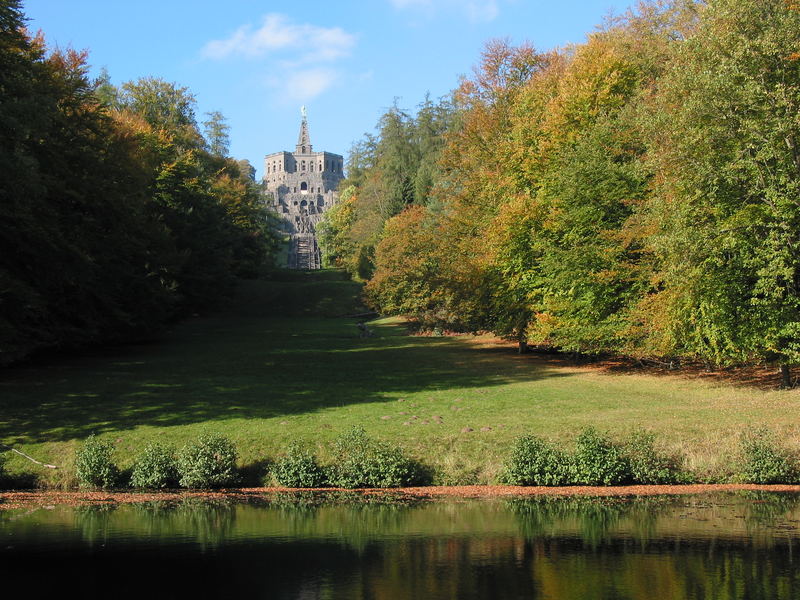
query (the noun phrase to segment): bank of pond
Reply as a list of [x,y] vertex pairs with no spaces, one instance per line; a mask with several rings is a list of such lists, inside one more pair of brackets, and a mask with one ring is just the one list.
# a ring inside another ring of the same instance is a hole
[[[341,433],[331,444],[326,462],[322,462],[310,447],[294,443],[279,455],[263,461],[261,472],[254,475],[251,468],[246,475],[237,466],[237,451],[234,443],[226,436],[216,433],[204,434],[180,448],[158,442],[150,443],[138,452],[131,468],[122,471],[114,461],[114,448],[110,441],[91,435],[75,454],[75,478],[81,488],[108,489],[131,488],[144,490],[229,488],[244,484],[298,488],[392,488],[441,484],[439,474],[422,460],[410,456],[401,448],[369,436],[362,427],[355,426]],[[772,432],[764,428],[749,428],[740,434],[738,455],[729,459],[730,471],[715,481],[702,480],[687,468],[682,456],[661,450],[654,433],[638,430],[622,440],[614,440],[591,426],[578,433],[571,447],[566,448],[538,436],[524,435],[515,439],[508,453],[496,483],[515,486],[601,486],[711,483],[800,484],[800,460],[791,450],[783,446]],[[0,461],[0,479],[6,488],[13,487],[3,475]]]

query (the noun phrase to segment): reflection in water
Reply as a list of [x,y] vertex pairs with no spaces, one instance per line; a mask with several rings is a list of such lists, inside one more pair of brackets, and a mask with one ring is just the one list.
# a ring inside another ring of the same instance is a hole
[[[471,598],[640,599],[779,599],[800,598],[800,582],[795,563],[795,547],[800,536],[800,499],[799,495],[755,493],[689,497],[603,498],[549,498],[484,501],[419,501],[400,496],[363,497],[354,493],[271,495],[258,502],[210,501],[189,498],[176,503],[157,502],[117,507],[101,506],[0,512],[0,568],[21,577],[36,575],[33,597],[51,597],[72,583],[80,584],[84,597],[211,598],[232,597],[316,599],[467,599]],[[45,564],[49,577],[37,576]]]

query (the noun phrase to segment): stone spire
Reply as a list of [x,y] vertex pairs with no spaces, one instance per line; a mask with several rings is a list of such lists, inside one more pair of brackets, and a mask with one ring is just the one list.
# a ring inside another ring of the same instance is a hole
[[301,109],[302,120],[296,149],[296,153],[301,154],[307,154],[312,152],[312,147],[308,130],[306,107],[304,105]]

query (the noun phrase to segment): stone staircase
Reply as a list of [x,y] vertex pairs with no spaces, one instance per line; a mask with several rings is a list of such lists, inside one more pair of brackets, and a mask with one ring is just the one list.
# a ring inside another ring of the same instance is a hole
[[321,268],[321,253],[314,233],[295,233],[291,235],[290,246],[288,261],[288,268],[293,269],[317,270]]

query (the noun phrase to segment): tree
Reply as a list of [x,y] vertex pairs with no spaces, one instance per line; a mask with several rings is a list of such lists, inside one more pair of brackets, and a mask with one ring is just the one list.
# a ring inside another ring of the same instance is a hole
[[675,49],[671,67],[660,82],[644,122],[651,141],[648,163],[658,175],[654,198],[646,207],[649,244],[656,258],[658,292],[643,300],[641,307],[642,326],[652,346],[718,363],[740,362],[758,359],[776,360],[784,364],[784,377],[788,380],[788,365],[800,363],[800,308],[798,290],[800,279],[800,249],[796,237],[800,222],[797,199],[800,193],[800,67],[796,52],[800,45],[800,12],[782,0],[712,0],[700,13],[698,28]]
[[341,190],[338,202],[325,211],[317,228],[319,241],[323,258],[327,266],[344,268],[351,273],[358,273],[357,265],[351,262],[355,256],[355,244],[350,235],[355,219],[354,206],[356,187],[351,185]]
[[99,102],[110,108],[118,108],[118,90],[111,82],[110,75],[106,67],[102,67],[99,77],[94,81],[95,94]]
[[118,100],[120,107],[139,115],[154,128],[164,130],[173,136],[176,146],[182,149],[202,147],[202,139],[198,131],[195,116],[196,99],[186,87],[179,87],[160,78],[144,77],[137,80],[124,83],[119,91]]
[[193,98],[186,89],[150,79],[124,86],[117,103],[102,97],[114,95],[106,73],[96,82],[88,81],[86,52],[56,51],[46,55],[42,37],[28,38],[19,1],[0,2],[0,364],[10,363],[43,348],[70,348],[146,337],[155,334],[168,319],[218,302],[230,290],[236,275],[251,275],[264,265],[275,248],[256,184],[233,160],[207,154],[193,122]]
[[255,183],[256,169],[252,165],[247,159],[241,159],[236,162],[239,168],[240,178],[244,181]]
[[452,128],[454,119],[454,109],[449,98],[442,99],[438,104],[434,104],[427,94],[425,99],[418,109],[413,126],[413,142],[419,155],[419,162],[413,179],[414,193],[414,200],[416,204],[424,205],[428,203],[432,194],[432,189],[441,176],[439,165],[439,156],[444,145],[447,132]]
[[29,40],[23,32],[21,12],[7,2],[1,7],[0,60],[3,64],[0,89],[0,142],[4,147],[0,161],[0,293],[2,342],[0,363],[14,361],[44,347],[71,347],[148,335],[162,323],[170,308],[170,281],[163,276],[164,257],[159,252],[166,238],[164,228],[146,211],[142,170],[132,138],[97,102],[93,85],[87,80],[86,54],[72,51],[44,54],[42,39]]
[[230,128],[221,112],[217,111],[205,113],[208,118],[203,123],[205,136],[211,154],[217,156],[227,156],[230,142],[229,134]]
[[351,148],[347,165],[348,179],[341,184],[342,189],[353,187],[352,194],[340,210],[325,221],[323,243],[329,246],[328,257],[362,278],[369,278],[374,270],[375,245],[380,241],[386,222],[412,204],[428,204],[438,171],[438,158],[444,144],[443,137],[452,122],[453,107],[446,99],[436,105],[427,98],[414,116],[398,107],[396,102],[379,118],[377,135],[368,134]]

